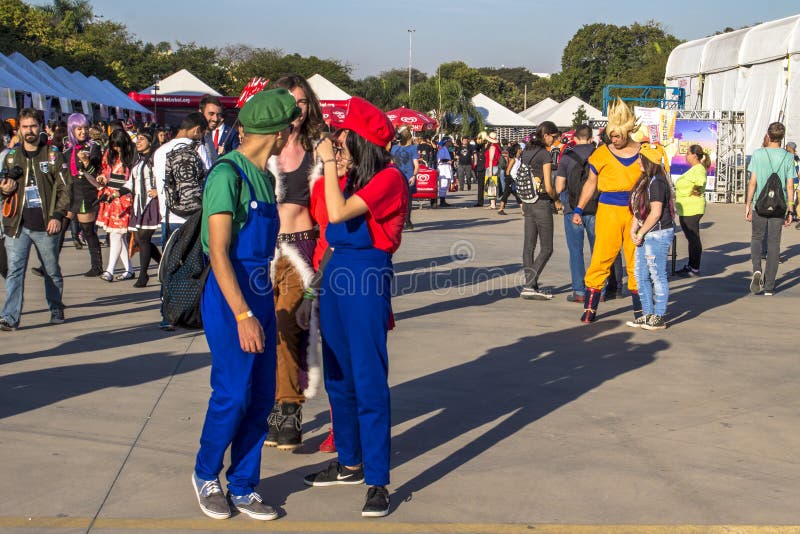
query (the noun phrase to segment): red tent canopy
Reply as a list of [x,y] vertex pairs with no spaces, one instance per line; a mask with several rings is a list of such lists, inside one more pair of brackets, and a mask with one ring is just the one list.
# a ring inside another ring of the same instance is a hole
[[436,120],[422,113],[408,108],[402,107],[386,112],[387,116],[395,127],[406,126],[416,133],[424,130],[435,130],[438,125]]

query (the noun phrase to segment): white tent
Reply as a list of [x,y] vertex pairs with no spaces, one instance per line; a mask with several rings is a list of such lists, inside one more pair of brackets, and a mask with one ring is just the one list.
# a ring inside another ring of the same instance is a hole
[[691,109],[744,111],[746,115],[746,152],[750,154],[760,146],[768,124],[774,121],[783,121],[787,128],[787,140],[800,140],[800,14],[734,32],[689,42],[675,48],[668,59],[664,84],[684,86],[691,96],[687,106]]
[[548,97],[528,108],[519,114],[523,117],[529,119],[533,116],[535,116],[544,111],[554,108],[559,105],[557,101],[549,97]]
[[472,103],[482,116],[487,126],[494,127],[526,127],[531,128],[536,125],[532,122],[495,101],[482,93],[480,93],[472,98]]
[[60,102],[60,108],[63,113],[72,113],[72,105],[71,100],[79,100],[79,96],[72,91],[68,86],[65,86],[54,77],[43,71],[40,67],[18,52],[13,52],[8,58],[34,77],[39,81],[48,86],[51,90],[50,94],[58,97]]
[[589,119],[598,119],[603,116],[601,111],[574,95],[555,107],[550,108],[546,108],[538,114],[528,117],[533,123],[538,124],[545,121],[552,121],[558,127],[564,129],[571,129],[575,114],[582,105]]
[[315,74],[307,79],[307,81],[319,100],[346,100],[350,98],[350,95],[328,80],[320,74]]
[[[222,96],[222,95],[186,69],[182,69],[159,81],[159,88],[156,94],[163,95],[170,95],[174,94],[187,95],[205,95]],[[153,85],[152,85],[139,92],[145,94],[154,94]]]

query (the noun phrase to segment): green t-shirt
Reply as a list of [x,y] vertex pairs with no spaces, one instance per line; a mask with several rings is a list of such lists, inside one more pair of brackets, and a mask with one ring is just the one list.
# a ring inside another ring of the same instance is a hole
[[[207,178],[202,203],[203,214],[201,232],[201,241],[204,252],[208,254],[208,218],[212,215],[220,213],[233,213],[233,236],[237,235],[246,222],[250,197],[250,192],[245,181],[241,182],[241,194],[236,202],[237,182],[239,178],[237,171],[231,165],[223,163],[215,166]],[[257,200],[269,203],[274,203],[274,192],[272,184],[274,179],[269,172],[264,172],[258,168],[238,151],[235,150],[219,158],[230,160],[237,164],[244,172],[253,187]]]
[[704,166],[698,163],[691,167],[688,171],[678,178],[675,184],[675,202],[678,215],[683,216],[692,216],[704,214],[705,208],[705,195],[696,196],[692,194],[696,186],[705,191],[707,179],[707,172]]
[[750,173],[755,173],[757,184],[755,193],[752,200],[752,205],[755,206],[755,204],[765,186],[768,179],[773,172],[778,174],[782,183],[784,198],[787,196],[786,185],[786,180],[795,176],[794,160],[791,154],[782,148],[760,148],[754,151],[747,169]]

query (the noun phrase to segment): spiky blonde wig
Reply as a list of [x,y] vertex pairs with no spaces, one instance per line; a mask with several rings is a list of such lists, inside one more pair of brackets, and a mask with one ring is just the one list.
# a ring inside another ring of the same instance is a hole
[[636,131],[637,127],[635,115],[627,105],[618,97],[615,103],[609,106],[608,113],[608,124],[606,130],[609,136],[614,133],[618,134],[624,139],[628,139],[632,132]]

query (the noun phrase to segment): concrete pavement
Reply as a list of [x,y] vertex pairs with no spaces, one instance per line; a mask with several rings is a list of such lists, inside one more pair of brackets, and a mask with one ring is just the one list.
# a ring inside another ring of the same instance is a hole
[[[260,489],[267,501],[279,505],[286,516],[266,524],[238,516],[223,522],[207,519],[199,512],[189,481],[208,396],[209,353],[202,333],[183,331],[167,334],[158,330],[158,286],[136,290],[129,282],[108,283],[80,276],[88,267],[88,254],[65,245],[63,256],[68,323],[50,327],[40,278],[28,276],[22,328],[0,335],[0,442],[4,482],[0,488],[0,532],[178,532],[248,530],[290,532],[798,532],[800,481],[800,408],[795,327],[800,277],[800,230],[785,229],[782,242],[789,259],[780,266],[778,288],[774,297],[749,296],[749,229],[740,206],[711,205],[703,222],[703,277],[672,280],[668,330],[661,332],[636,331],[623,325],[630,316],[630,299],[602,303],[597,324],[580,324],[581,305],[568,303],[569,269],[561,215],[556,218],[555,252],[540,280],[556,294],[552,302],[525,301],[518,298],[522,227],[519,208],[504,217],[493,211],[466,207],[474,197],[456,194],[453,208],[414,210],[416,231],[407,233],[395,260],[398,297],[393,300],[398,326],[390,335],[393,428],[392,515],[380,521],[360,519],[365,487],[306,488],[301,478],[334,458],[316,451],[329,425],[325,395],[306,403],[304,427],[307,445],[293,454],[265,448]],[[679,235],[679,267],[686,255],[685,241]]]

